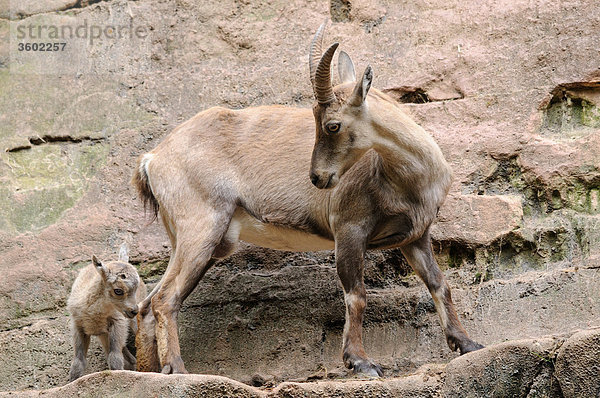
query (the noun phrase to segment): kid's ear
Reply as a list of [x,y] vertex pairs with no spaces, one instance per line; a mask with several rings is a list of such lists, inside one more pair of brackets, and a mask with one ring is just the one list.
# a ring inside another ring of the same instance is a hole
[[120,247],[119,256],[118,260],[122,262],[129,263],[128,248],[126,243],[124,241]]
[[101,276],[104,279],[106,279],[106,269],[104,265],[99,261],[95,255],[93,255],[92,258],[92,262],[96,270]]

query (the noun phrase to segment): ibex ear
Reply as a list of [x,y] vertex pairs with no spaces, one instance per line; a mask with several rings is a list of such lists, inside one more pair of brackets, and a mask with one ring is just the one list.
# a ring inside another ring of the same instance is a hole
[[373,72],[371,67],[368,65],[363,74],[362,79],[359,80],[356,85],[349,101],[351,105],[355,106],[359,106],[363,104],[365,100],[372,83],[373,77]]
[[99,261],[95,255],[93,255],[92,258],[92,262],[96,270],[100,275],[103,279],[106,279],[106,269],[104,265]]
[[126,243],[124,241],[120,247],[119,256],[118,261],[129,263],[128,248]]
[[338,57],[338,73],[342,84],[356,81],[356,75],[354,65],[351,59],[347,53],[341,50]]

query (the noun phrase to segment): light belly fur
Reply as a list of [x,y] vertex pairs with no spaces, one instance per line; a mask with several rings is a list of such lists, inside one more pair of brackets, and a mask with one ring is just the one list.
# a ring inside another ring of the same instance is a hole
[[239,230],[239,240],[259,246],[278,250],[293,251],[309,251],[334,250],[334,241],[326,239],[316,235],[288,228],[278,226],[261,222],[250,215],[239,207],[235,212],[230,225],[227,235],[236,235]]

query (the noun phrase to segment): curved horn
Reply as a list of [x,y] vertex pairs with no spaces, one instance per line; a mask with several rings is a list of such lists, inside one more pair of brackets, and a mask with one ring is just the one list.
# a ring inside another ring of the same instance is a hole
[[317,67],[315,77],[314,90],[318,103],[323,104],[327,104],[337,100],[333,92],[331,77],[331,62],[334,54],[339,44],[340,43],[333,43],[326,51],[323,55]]
[[317,31],[310,45],[309,58],[310,78],[314,89],[316,69],[322,54],[322,45],[324,34],[328,19],[326,18],[324,22],[320,26]]

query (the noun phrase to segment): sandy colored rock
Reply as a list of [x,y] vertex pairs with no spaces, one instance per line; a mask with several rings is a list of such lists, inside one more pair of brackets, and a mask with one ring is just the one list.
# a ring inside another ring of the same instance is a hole
[[[555,338],[543,338],[535,340],[520,340],[503,343],[455,359],[448,364],[442,392],[443,397],[469,398],[474,397],[527,397],[530,391],[531,386],[544,367],[551,367],[551,363],[554,357],[554,352],[562,340]],[[548,390],[548,395],[540,396],[553,396],[552,390]]]
[[218,376],[196,375],[164,375],[156,373],[143,373],[122,370],[101,372],[85,376],[63,387],[42,391],[35,391],[19,393],[16,395],[26,397],[35,397],[40,396],[62,398],[78,397],[82,395],[89,397],[124,396],[139,397],[143,396],[164,397],[190,397],[223,398],[229,397],[240,398],[252,398],[265,397],[266,395],[256,389],[230,379]]
[[466,244],[485,246],[503,237],[520,226],[523,215],[520,197],[500,195],[493,196],[471,195],[453,195],[448,197],[439,213],[438,218],[432,229],[432,237],[438,241],[456,241]]
[[[0,47],[0,329],[0,390],[42,389],[66,384],[71,351],[64,305],[76,271],[89,262],[90,256],[113,257],[124,240],[131,246],[131,257],[148,283],[155,283],[165,268],[171,250],[160,223],[149,224],[128,182],[137,156],[153,148],[172,128],[202,110],[216,105],[234,108],[275,104],[310,107],[313,99],[307,71],[307,49],[316,27],[341,4],[342,19],[331,24],[324,40],[338,42],[352,57],[360,73],[368,63],[374,69],[374,87],[395,90],[402,107],[436,139],[455,173],[450,199],[442,209],[433,244],[439,263],[448,277],[461,320],[474,339],[490,345],[508,340],[539,337],[600,325],[599,279],[600,252],[598,83],[597,31],[600,9],[593,0],[488,2],[408,1],[397,4],[368,0],[313,2],[303,0],[258,2],[244,1],[11,1],[20,14],[9,22],[10,1],[0,0],[0,36],[8,45]],[[343,376],[340,354],[344,307],[331,253],[281,253],[245,246],[239,254],[211,269],[179,314],[184,360],[193,372],[212,373],[250,383],[275,383],[306,379],[324,371]],[[404,262],[399,249],[367,255],[365,280],[369,291],[364,340],[369,353],[383,365],[387,377],[407,375],[428,362],[447,363],[457,357],[447,348],[429,293]],[[100,26],[133,23],[149,32],[145,40],[69,41],[70,56],[42,57],[31,53],[15,64],[15,41],[9,37],[14,24],[79,24],[86,20]],[[536,365],[516,361],[527,369],[530,396],[548,396],[552,370],[542,365],[537,376],[529,377]],[[93,342],[89,372],[107,369],[98,344]],[[290,386],[295,391],[341,391],[338,386]],[[390,394],[385,382],[376,391]],[[530,358],[526,352],[517,351],[516,358]],[[514,391],[526,391],[504,379]]]
[[560,349],[556,358],[555,369],[555,376],[560,384],[560,387],[565,398],[580,397],[594,397],[600,395],[600,329],[590,329],[576,333],[564,342]]
[[275,388],[272,393],[268,394],[268,397],[292,398],[345,397],[355,397],[360,398],[379,397],[383,398],[392,397],[406,397],[423,398],[437,396],[439,392],[443,366],[437,367],[433,366],[429,369],[421,370],[413,375],[399,378],[372,380],[363,380],[321,381],[309,383],[283,383]]
[[5,18],[16,19],[38,14],[56,11],[60,11],[65,10],[74,6],[82,0],[50,0],[41,2],[33,0],[28,0],[16,1],[6,0],[6,8],[2,7],[0,13],[0,18]]
[[533,144],[525,147],[518,160],[525,174],[525,179],[538,187],[544,193],[541,199],[553,203],[554,208],[568,207],[579,211],[597,214],[600,210],[600,187],[598,183],[600,179],[600,163],[597,156],[600,151],[600,144],[596,136],[592,134],[584,137],[566,142],[558,142],[547,139],[540,139]]
[[0,396],[36,397],[40,396],[65,398],[82,396],[91,397],[115,396],[125,395],[129,396],[226,397],[236,398],[259,397],[263,398],[328,397],[416,397],[504,397],[549,398],[595,396],[598,390],[597,366],[598,352],[590,349],[598,346],[598,328],[575,333],[572,337],[565,335],[536,339],[516,340],[488,347],[452,360],[446,365],[426,365],[409,376],[374,379],[349,378],[328,380],[326,374],[320,374],[321,381],[285,382],[275,386],[259,388],[249,386],[225,377],[193,374],[185,375],[167,375],[126,371],[107,371],[90,374],[64,386],[46,390],[0,393]]

